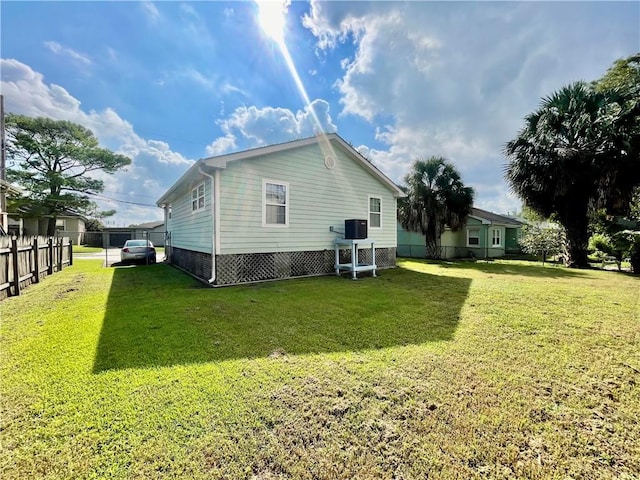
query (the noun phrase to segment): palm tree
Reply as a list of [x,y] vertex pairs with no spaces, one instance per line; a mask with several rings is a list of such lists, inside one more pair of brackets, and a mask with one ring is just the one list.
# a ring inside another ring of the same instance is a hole
[[609,213],[621,212],[628,208],[634,187],[640,183],[640,160],[638,144],[640,129],[639,119],[640,102],[630,102],[620,90],[597,92],[586,83],[576,82],[543,99],[539,109],[525,118],[525,126],[515,139],[506,144],[505,153],[510,160],[505,169],[505,176],[513,191],[523,199],[527,205],[545,216],[555,215],[566,231],[564,250],[565,265],[575,267],[588,267],[587,255],[589,215],[597,209],[603,208]]
[[426,258],[440,258],[439,240],[446,224],[454,231],[462,228],[473,204],[474,192],[471,187],[465,187],[456,168],[441,157],[432,157],[426,160],[419,160],[415,161],[410,172],[405,177],[407,197],[401,200],[398,211],[398,218],[401,225],[408,231],[420,232],[425,235],[426,249]]

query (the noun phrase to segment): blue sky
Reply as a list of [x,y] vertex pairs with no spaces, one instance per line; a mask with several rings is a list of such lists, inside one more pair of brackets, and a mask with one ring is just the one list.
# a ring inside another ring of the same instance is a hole
[[476,206],[501,213],[520,209],[520,201],[510,195],[502,177],[502,146],[516,135],[524,117],[538,106],[540,99],[572,81],[598,79],[615,60],[640,51],[640,2],[294,2],[287,6],[285,41],[311,104],[305,103],[276,43],[263,32],[257,21],[258,6],[251,2],[1,2],[1,85],[7,111],[70,120],[91,128],[103,145],[134,159],[127,171],[104,177],[106,187],[100,207],[119,211],[109,222],[118,226],[161,219],[161,209],[151,206],[198,158],[310,136],[314,133],[313,110],[324,129],[337,132],[399,184],[414,160],[440,154],[458,166],[465,183],[476,188]]

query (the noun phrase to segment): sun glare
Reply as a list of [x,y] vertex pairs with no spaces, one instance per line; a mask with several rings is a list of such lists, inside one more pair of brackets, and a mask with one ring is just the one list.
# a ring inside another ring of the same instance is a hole
[[284,32],[286,21],[287,2],[283,1],[269,1],[261,0],[256,2],[259,8],[258,19],[261,27],[265,34],[271,38],[280,45],[284,45]]

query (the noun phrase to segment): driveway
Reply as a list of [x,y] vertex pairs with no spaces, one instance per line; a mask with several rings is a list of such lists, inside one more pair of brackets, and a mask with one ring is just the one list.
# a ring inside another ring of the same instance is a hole
[[[113,266],[120,263],[120,248],[108,248],[96,253],[74,253],[73,257],[74,260],[79,259],[99,259],[103,260],[103,265],[109,266]],[[164,252],[157,252],[157,262],[161,262],[164,261]]]

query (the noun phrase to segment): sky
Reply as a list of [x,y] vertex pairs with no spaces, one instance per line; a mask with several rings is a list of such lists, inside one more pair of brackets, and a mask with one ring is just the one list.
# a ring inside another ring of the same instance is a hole
[[103,146],[131,157],[131,165],[115,174],[98,176],[105,181],[105,192],[94,198],[102,209],[118,211],[105,222],[108,226],[124,226],[162,219],[162,211],[154,203],[197,159],[311,136],[319,130],[337,133],[399,185],[414,161],[440,155],[458,167],[464,183],[476,189],[475,206],[499,213],[518,212],[522,206],[503,179],[503,145],[517,135],[524,117],[539,106],[541,99],[573,81],[599,79],[615,60],[640,52],[640,2],[317,2],[293,2],[284,6],[284,30],[281,44],[261,27],[255,2],[0,2],[0,58],[1,89],[7,112],[74,121],[92,130]]

